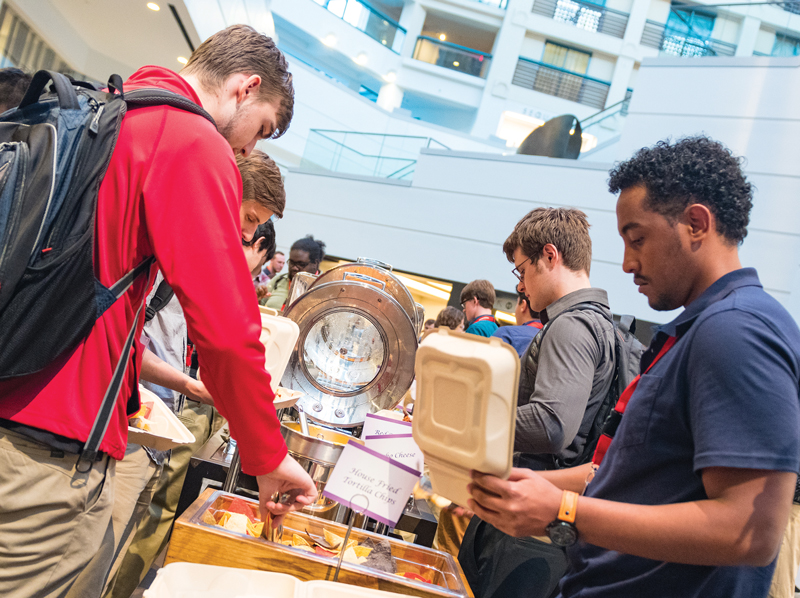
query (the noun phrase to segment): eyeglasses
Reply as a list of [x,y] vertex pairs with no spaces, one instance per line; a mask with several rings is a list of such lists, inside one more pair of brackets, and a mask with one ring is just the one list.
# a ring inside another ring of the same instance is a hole
[[523,282],[524,271],[520,271],[519,268],[532,259],[528,258],[519,265],[514,268],[513,268],[512,272],[517,278],[520,282]]
[[305,262],[298,262],[291,259],[289,259],[288,262],[289,267],[296,267],[301,270],[305,270],[312,262],[309,261]]

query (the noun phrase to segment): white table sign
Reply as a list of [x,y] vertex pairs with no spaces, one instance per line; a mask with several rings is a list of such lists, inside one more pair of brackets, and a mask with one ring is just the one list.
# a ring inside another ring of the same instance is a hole
[[364,436],[364,440],[366,446],[390,458],[405,464],[419,471],[423,471],[424,465],[424,458],[422,452],[414,441],[412,434],[391,434],[387,435]]
[[409,497],[421,473],[402,463],[395,461],[376,451],[351,441],[345,446],[327,483],[323,494],[330,499],[345,505],[391,527],[395,526],[402,515]]
[[411,422],[407,422],[373,414],[367,414],[361,435],[362,440],[369,436],[378,436],[400,434],[411,434],[412,428]]

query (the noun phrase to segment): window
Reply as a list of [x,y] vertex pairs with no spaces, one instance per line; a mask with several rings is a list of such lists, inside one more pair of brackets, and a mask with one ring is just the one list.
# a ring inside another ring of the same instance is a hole
[[707,47],[714,27],[715,15],[673,5],[665,29],[662,50],[666,53],[681,56],[702,56],[708,54]]
[[598,31],[603,12],[599,10],[593,9],[589,6],[575,2],[572,0],[557,0],[556,8],[553,17],[554,20],[572,24],[581,29],[592,31]]
[[775,40],[771,54],[773,56],[781,56],[785,57],[792,56],[796,56],[800,55],[800,39],[794,38],[781,34],[776,34]]
[[554,66],[582,75],[587,73],[590,56],[590,53],[578,50],[550,42],[546,42],[542,62]]

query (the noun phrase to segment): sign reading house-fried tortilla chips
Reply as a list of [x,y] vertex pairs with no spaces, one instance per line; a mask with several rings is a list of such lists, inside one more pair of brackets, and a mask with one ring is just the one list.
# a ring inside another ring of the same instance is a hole
[[358,512],[364,512],[367,516],[392,527],[399,521],[411,492],[420,475],[419,471],[355,442],[348,442],[341,455],[322,494],[335,501],[348,506]]

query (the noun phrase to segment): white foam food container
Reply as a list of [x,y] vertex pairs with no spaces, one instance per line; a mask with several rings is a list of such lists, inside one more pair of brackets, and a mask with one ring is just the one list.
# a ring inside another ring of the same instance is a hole
[[388,598],[397,594],[329,581],[317,581],[303,582],[293,576],[280,573],[232,568],[181,562],[169,564],[158,571],[156,578],[150,588],[144,592],[143,598],[259,598],[263,597],[278,598]]
[[299,327],[295,322],[285,317],[269,314],[262,311],[261,316],[262,330],[260,339],[265,348],[265,367],[271,378],[271,385],[273,392],[277,392],[278,385],[287,366],[299,336]]
[[416,355],[416,396],[412,432],[415,441],[424,454],[434,492],[460,505],[466,506],[469,497],[467,486],[471,480],[469,472],[475,469],[507,480],[512,466],[520,360],[516,351],[498,338],[486,338],[440,328],[423,338]]
[[173,412],[157,395],[140,385],[139,390],[141,403],[152,402],[153,406],[149,418],[151,430],[147,431],[130,426],[128,428],[128,442],[161,451],[169,450],[178,446],[192,443],[196,440],[193,435],[183,424]]

